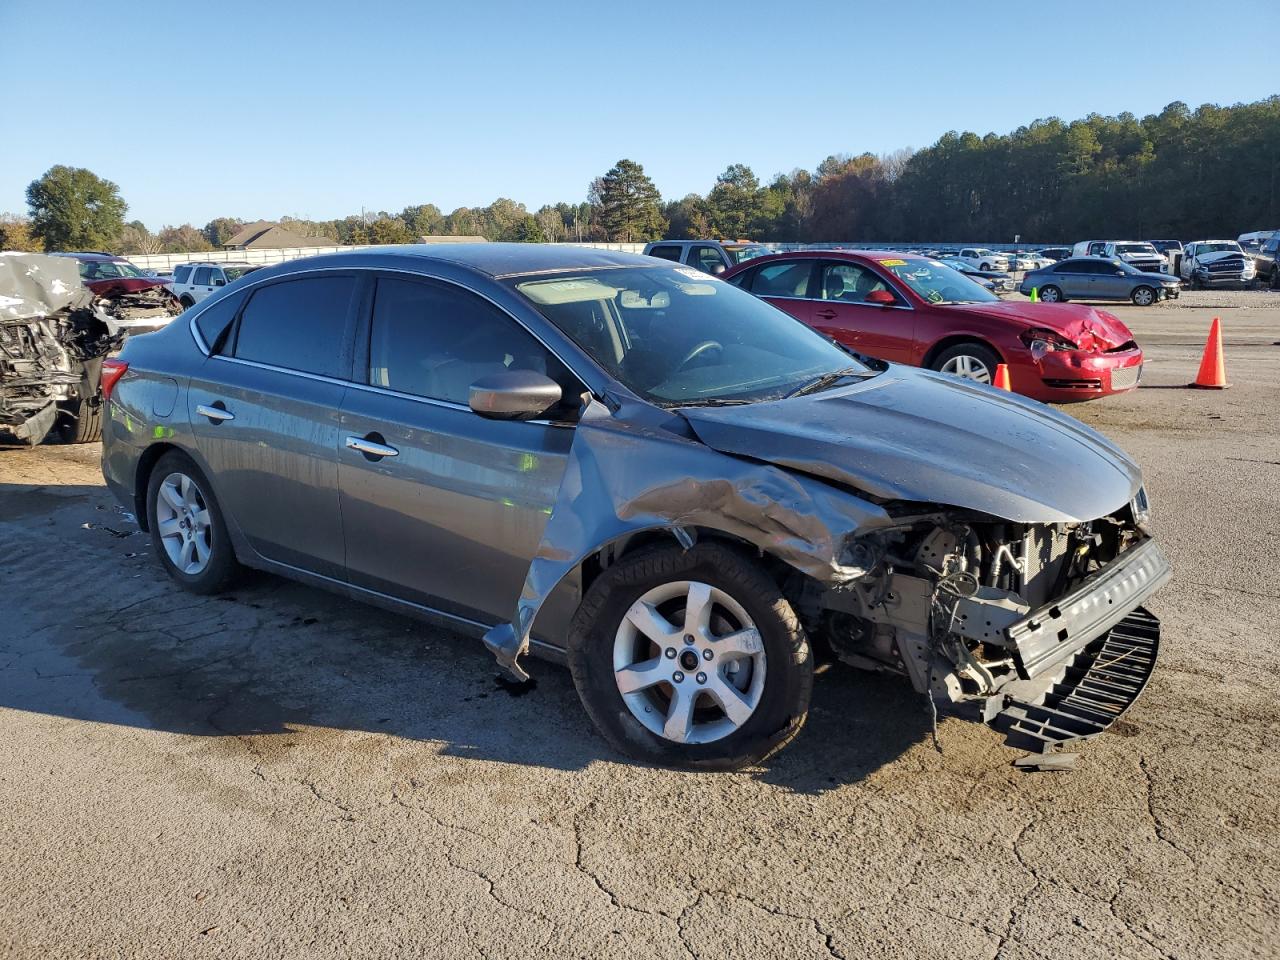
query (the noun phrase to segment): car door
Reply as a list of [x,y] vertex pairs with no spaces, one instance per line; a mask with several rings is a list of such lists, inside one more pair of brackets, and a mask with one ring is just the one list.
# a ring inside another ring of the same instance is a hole
[[[357,284],[354,274],[330,271],[271,282],[218,302],[196,316],[198,327],[214,353],[191,379],[188,392],[189,418],[218,500],[256,552],[267,559],[337,579],[345,574],[345,557],[338,498],[338,428],[341,403],[350,373]],[[205,314],[244,302],[235,323],[225,332]]]
[[813,288],[812,277],[818,261],[810,258],[797,258],[769,262],[758,267],[750,274],[746,287],[751,293],[809,325],[813,325],[813,304],[809,292]]
[[1103,299],[1128,299],[1135,286],[1135,277],[1126,272],[1118,263],[1114,262],[1099,262],[1092,265],[1096,271],[1093,283],[1093,296]]
[[493,420],[476,414],[468,407],[469,385],[485,375],[510,369],[533,369],[557,380],[574,407],[584,389],[552,354],[508,314],[469,290],[443,281],[379,275],[370,312],[358,341],[365,355],[342,409],[339,477],[348,574],[352,585],[486,623],[510,619],[559,490],[575,428],[565,423]]
[[213,268],[209,266],[203,266],[195,269],[191,281],[190,294],[195,302],[199,302],[209,296],[215,289],[213,282]]
[[[812,323],[815,328],[863,354],[894,362],[913,363],[915,311],[887,281],[869,266],[848,261],[822,261],[815,283]],[[894,305],[886,305],[866,302],[866,297],[874,291],[886,291],[894,296]]]
[[1052,283],[1060,288],[1063,296],[1069,299],[1088,299],[1092,292],[1091,281],[1091,276],[1086,269],[1090,262],[1076,259],[1061,261],[1054,270]]

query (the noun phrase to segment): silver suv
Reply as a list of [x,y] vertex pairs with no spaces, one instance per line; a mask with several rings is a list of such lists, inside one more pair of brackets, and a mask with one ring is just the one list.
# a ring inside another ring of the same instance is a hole
[[184,307],[193,306],[219,289],[260,267],[246,263],[203,263],[197,262],[180,265],[175,270],[170,289]]

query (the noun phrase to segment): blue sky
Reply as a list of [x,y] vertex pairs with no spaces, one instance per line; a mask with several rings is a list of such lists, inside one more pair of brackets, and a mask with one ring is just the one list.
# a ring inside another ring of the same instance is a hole
[[584,198],[589,181],[624,156],[641,162],[667,199],[707,190],[727,164],[743,161],[763,179],[797,167],[814,168],[826,155],[925,146],[949,129],[1006,132],[1039,117],[1156,112],[1169,101],[1235,103],[1280,93],[1273,2],[1046,3],[1042,2],[666,2],[361,2],[77,3],[0,0],[5,132],[0,148],[0,211],[25,212],[24,186],[54,163],[87,167],[118,184],[135,217],[154,229],[168,223],[204,223],[215,216],[326,218],[432,201],[447,211],[508,196],[529,206]]

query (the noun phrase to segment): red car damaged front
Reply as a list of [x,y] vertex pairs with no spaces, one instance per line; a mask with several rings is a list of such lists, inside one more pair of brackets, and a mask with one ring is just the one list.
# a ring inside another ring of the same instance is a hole
[[1004,301],[941,261],[897,252],[813,250],[755,258],[723,275],[725,280],[750,291],[860,354],[990,382],[999,363],[1007,364],[1013,391],[1044,402],[1075,402],[1136,388],[1144,356],[1126,326],[1111,313],[1078,304],[1046,304]]
[[1015,337],[999,336],[997,346],[1009,368],[1015,391],[1049,402],[1071,402],[1132,390],[1139,384],[1144,355],[1127,326],[1111,312],[1080,304],[1002,303],[954,304],[947,309],[958,314],[976,314],[1017,332]]

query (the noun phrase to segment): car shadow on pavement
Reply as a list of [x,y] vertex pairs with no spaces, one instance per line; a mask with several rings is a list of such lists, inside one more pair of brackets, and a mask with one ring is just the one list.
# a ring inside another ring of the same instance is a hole
[[[0,539],[14,544],[0,553],[0,581],[6,585],[5,630],[0,631],[0,707],[84,721],[199,736],[241,738],[282,736],[301,741],[307,729],[366,732],[430,745],[440,754],[495,762],[574,770],[598,760],[628,762],[591,730],[567,670],[542,660],[527,662],[536,684],[516,687],[500,680],[491,657],[479,642],[306,586],[264,574],[249,574],[237,590],[215,597],[192,596],[175,587],[154,562],[149,539],[128,522],[99,487],[0,484]],[[921,701],[904,682],[836,667],[817,678],[809,722],[799,738],[755,775],[793,791],[817,792],[863,778],[928,735]]]

